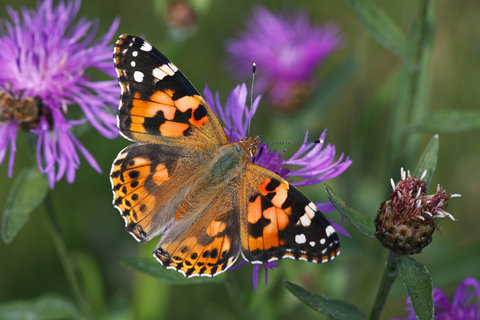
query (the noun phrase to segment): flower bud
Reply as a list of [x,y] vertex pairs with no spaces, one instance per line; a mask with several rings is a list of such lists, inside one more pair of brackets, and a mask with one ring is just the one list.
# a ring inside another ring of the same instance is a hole
[[431,242],[433,233],[437,227],[435,218],[441,218],[448,217],[454,220],[453,216],[444,209],[447,200],[452,197],[458,197],[461,195],[455,194],[449,194],[438,184],[436,193],[429,195],[426,194],[426,183],[423,179],[426,173],[425,171],[421,178],[416,177],[412,177],[409,171],[405,172],[402,167],[401,172],[401,180],[396,184],[391,180],[393,191],[392,195],[380,205],[375,221],[376,231],[376,236],[382,244],[382,245],[399,254],[413,254],[418,253]]
[[197,13],[194,7],[188,1],[180,0],[169,1],[168,7],[166,13],[166,21],[168,29],[173,39],[178,41],[185,40],[192,32],[195,28],[197,24]]

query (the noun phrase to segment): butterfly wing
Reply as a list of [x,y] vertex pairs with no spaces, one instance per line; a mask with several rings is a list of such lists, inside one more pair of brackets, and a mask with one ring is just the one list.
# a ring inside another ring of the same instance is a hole
[[187,277],[200,275],[213,276],[227,270],[235,261],[240,253],[239,216],[238,194],[236,190],[239,184],[233,183],[219,192],[200,214],[186,217],[176,221],[165,233],[162,237],[158,247],[153,254],[163,266],[169,269],[174,269],[182,273]]
[[339,254],[339,239],[333,227],[313,203],[292,185],[276,174],[262,167],[249,163],[247,167],[243,181],[243,186],[240,190],[240,203],[244,204],[241,211],[241,233],[242,253],[245,259],[253,263],[261,263],[283,258],[288,258],[321,263],[331,260]]
[[114,196],[114,205],[121,213],[125,220],[127,230],[139,241],[146,241],[164,231],[174,218],[176,208],[190,188],[196,173],[217,148],[227,143],[228,140],[218,120],[194,87],[176,67],[162,54],[143,39],[129,35],[121,35],[114,48],[114,62],[122,92],[117,118],[119,130],[126,138],[140,142],[121,151],[114,162],[111,173],[111,179]]
[[126,229],[139,241],[146,241],[159,234],[170,225],[174,217],[177,206],[188,192],[198,167],[203,165],[206,161],[203,156],[193,153],[188,153],[188,149],[184,149],[163,145],[138,143],[129,146],[120,152],[113,164],[110,176],[114,197],[114,205],[120,212],[125,219]]
[[215,149],[222,145],[227,144],[228,140],[222,127],[211,109],[193,86],[171,61],[150,44],[141,38],[130,35],[121,35],[114,48],[114,62],[122,92],[118,113],[118,125],[121,133],[128,139],[138,141],[155,143],[199,149]]

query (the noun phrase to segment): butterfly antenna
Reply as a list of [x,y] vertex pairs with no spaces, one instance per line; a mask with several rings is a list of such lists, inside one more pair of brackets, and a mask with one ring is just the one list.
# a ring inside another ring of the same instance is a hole
[[[252,65],[252,79],[251,84],[250,101],[250,110],[252,110],[253,106],[253,93],[255,77],[256,68],[256,64],[255,61]],[[247,137],[249,135],[250,131],[250,127],[251,121],[249,121],[247,133]]]
[[317,140],[309,141],[286,141],[278,142],[280,141],[275,142],[271,142],[263,141],[265,144],[270,145],[278,144],[280,145],[284,145],[307,144],[313,143],[316,144],[322,144],[326,141],[319,139],[315,139]]

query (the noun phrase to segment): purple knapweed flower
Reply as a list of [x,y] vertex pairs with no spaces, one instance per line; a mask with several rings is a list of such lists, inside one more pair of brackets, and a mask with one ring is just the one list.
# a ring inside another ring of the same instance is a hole
[[[35,136],[37,161],[40,171],[46,174],[51,188],[65,175],[68,182],[73,183],[80,162],[78,153],[82,154],[90,165],[97,171],[102,171],[93,157],[72,133],[72,128],[88,121],[97,131],[107,138],[115,138],[118,133],[114,111],[118,102],[119,90],[115,76],[114,66],[111,62],[111,47],[109,42],[118,26],[118,20],[114,21],[105,35],[98,40],[94,40],[99,23],[81,19],[77,23],[72,23],[80,8],[80,1],[59,1],[55,7],[52,0],[39,1],[36,9],[23,8],[18,12],[9,7],[6,8],[11,20],[2,20],[0,35],[0,64],[2,68],[0,75],[0,91],[9,102],[0,104],[1,114],[8,113],[7,106],[15,107],[16,113],[11,113],[9,118],[4,116],[0,122],[0,164],[10,149],[8,173],[12,177],[14,159],[16,148],[16,136],[19,128],[25,129]],[[92,82],[86,73],[87,69],[95,69],[107,75],[109,80]],[[84,119],[78,119],[78,111],[71,117],[70,110],[74,105],[78,106]],[[26,106],[30,107],[28,122],[22,115]]]
[[256,89],[260,92],[268,92],[268,98],[273,106],[283,109],[294,109],[303,104],[315,85],[314,74],[325,58],[338,49],[341,43],[341,37],[338,29],[332,22],[322,26],[310,24],[308,13],[301,11],[294,13],[274,14],[262,6],[258,6],[254,10],[253,14],[247,24],[248,30],[244,31],[237,39],[230,40],[227,46],[227,50],[230,55],[229,64],[233,66],[233,71],[241,78],[250,75],[252,63],[256,62],[258,73],[258,80]]
[[[434,288],[433,292],[434,308],[435,311],[434,320],[454,320],[458,319],[467,320],[476,320],[480,319],[480,285],[477,279],[469,277],[463,280],[458,287],[451,303],[448,298],[440,289]],[[410,314],[405,318],[396,318],[391,320],[415,320],[417,319],[412,306],[410,297],[407,297],[407,306],[406,310]]]
[[[296,186],[303,186],[317,184],[340,175],[351,165],[352,161],[342,153],[335,162],[335,146],[329,144],[325,145],[326,130],[316,142],[308,142],[308,132],[305,136],[304,142],[296,152],[288,159],[283,158],[285,151],[270,150],[267,144],[260,143],[256,156],[251,161],[276,173],[289,181]],[[251,106],[247,107],[247,86],[243,83],[232,90],[224,106],[222,106],[218,92],[214,96],[208,87],[205,87],[204,96],[207,103],[216,115],[224,124],[224,128],[230,141],[235,142],[247,137],[249,125],[255,115],[261,97],[259,96],[254,99]],[[324,213],[335,210],[329,201],[325,203],[317,203],[318,208]],[[265,270],[265,278],[267,282],[268,269],[273,269],[279,266],[274,262],[267,262],[262,264]],[[257,287],[260,264],[254,264],[253,274],[255,291]],[[330,220],[337,232],[346,236],[350,236],[344,228]],[[232,270],[248,263],[243,261],[231,269]],[[297,182],[291,178],[296,178]]]

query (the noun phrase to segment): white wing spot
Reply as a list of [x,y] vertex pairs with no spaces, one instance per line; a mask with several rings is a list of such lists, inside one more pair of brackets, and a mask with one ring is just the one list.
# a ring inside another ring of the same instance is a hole
[[168,73],[166,73],[170,70],[166,70],[165,65],[161,65],[163,66],[158,67],[154,69],[153,68],[152,74],[154,77],[160,80],[163,80],[164,77],[168,75]]
[[295,242],[298,244],[302,244],[306,242],[306,238],[304,234],[299,234],[295,236]]
[[153,70],[152,75],[156,78],[160,80],[163,80],[164,77],[168,75],[169,76],[173,76],[178,69],[176,66],[171,63],[167,63],[169,64],[160,65],[162,66],[158,67]]
[[314,247],[316,243],[314,241],[310,241],[309,243],[311,247]]
[[135,81],[142,83],[141,82],[143,81],[144,75],[143,73],[139,71],[135,71],[134,73],[134,77]]
[[137,52],[136,50],[132,52],[132,56],[135,57],[139,56],[138,55],[138,50]]
[[333,234],[335,234],[335,230],[330,224],[325,230],[327,237],[329,237]]
[[305,205],[305,210],[310,219],[314,219],[313,218],[318,210],[314,204],[315,203],[311,202],[306,206]]
[[177,72],[178,70],[178,69],[173,63],[169,62],[168,65],[173,71],[173,72]]
[[152,46],[147,42],[143,42],[142,46],[139,48],[143,51],[147,52],[152,50]]
[[299,222],[300,222],[302,226],[307,227],[311,224],[311,219],[307,216],[309,215],[305,214],[300,217]]
[[134,67],[136,66],[136,62],[135,61],[131,61],[131,66]]
[[322,245],[326,243],[326,240],[327,239],[323,238],[318,242]]

